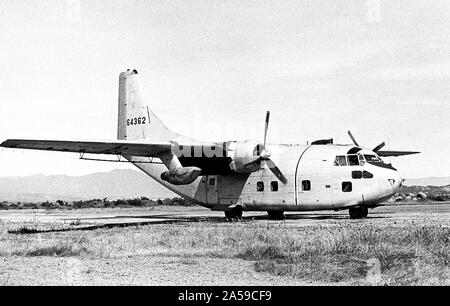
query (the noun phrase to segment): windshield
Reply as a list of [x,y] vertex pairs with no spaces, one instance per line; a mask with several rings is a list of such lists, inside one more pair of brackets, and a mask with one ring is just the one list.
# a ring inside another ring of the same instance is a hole
[[347,155],[347,159],[349,167],[350,166],[359,166],[359,160],[358,155]]
[[378,157],[375,155],[364,155],[365,158],[367,162],[382,162],[382,160]]
[[364,155],[358,154],[359,162],[362,167],[365,163],[365,160],[363,156]]
[[336,166],[345,166],[347,165],[346,161],[346,157],[344,156],[336,156],[336,158],[334,164]]

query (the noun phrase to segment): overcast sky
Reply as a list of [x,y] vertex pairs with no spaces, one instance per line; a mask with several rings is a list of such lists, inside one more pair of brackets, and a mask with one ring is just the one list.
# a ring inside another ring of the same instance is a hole
[[[142,89],[150,107],[171,129],[201,140],[262,139],[265,110],[272,110],[269,142],[302,143],[321,138],[333,138],[341,143],[350,143],[346,131],[350,128],[362,146],[374,147],[384,139],[388,149],[423,151],[420,155],[388,159],[408,178],[450,175],[450,1],[378,1],[374,0],[340,1],[198,1],[48,0],[44,1],[0,0],[0,120],[0,141],[10,138],[81,139],[116,139],[118,74],[128,68],[136,68],[140,74]],[[78,160],[78,154],[0,149],[0,176],[19,176],[39,173],[77,175],[131,166]]]

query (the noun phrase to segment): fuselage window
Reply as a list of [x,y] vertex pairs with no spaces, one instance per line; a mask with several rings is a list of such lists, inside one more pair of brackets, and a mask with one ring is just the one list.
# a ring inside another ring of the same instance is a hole
[[352,190],[352,183],[350,182],[343,182],[342,185],[342,191],[345,192],[351,192]]
[[308,180],[303,180],[302,183],[302,190],[305,191],[310,191],[311,189],[311,182]]
[[274,181],[270,183],[270,190],[274,191],[278,191],[278,182],[276,181]]
[[367,171],[364,171],[363,174],[363,178],[368,179],[369,179],[373,178],[373,174]]
[[363,173],[360,171],[352,171],[352,178],[355,179],[361,179],[363,177]]
[[261,182],[257,182],[257,191],[260,192],[264,191],[264,182],[260,181]]
[[359,166],[359,160],[358,155],[348,155],[347,157],[348,161],[348,165],[351,166]]
[[275,192],[278,191],[278,182],[276,181],[272,181],[271,184],[271,191]]
[[216,178],[210,178],[209,181],[209,185],[213,186],[214,185],[215,185],[216,180],[214,179]]
[[346,161],[346,157],[344,156],[336,156],[336,158],[334,164],[336,166],[345,166],[347,165]]

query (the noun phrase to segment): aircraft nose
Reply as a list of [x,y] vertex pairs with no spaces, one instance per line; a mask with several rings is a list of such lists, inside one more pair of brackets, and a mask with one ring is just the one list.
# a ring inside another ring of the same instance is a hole
[[389,182],[394,191],[397,192],[401,187],[404,181],[404,179],[403,179],[398,171],[393,171],[390,173],[390,177],[388,179]]

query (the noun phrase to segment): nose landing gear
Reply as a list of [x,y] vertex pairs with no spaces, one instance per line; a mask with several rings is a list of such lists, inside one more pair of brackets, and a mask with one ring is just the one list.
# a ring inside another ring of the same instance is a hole
[[358,219],[367,218],[368,214],[368,208],[366,207],[359,206],[357,207],[353,207],[349,209],[349,214],[351,219]]

